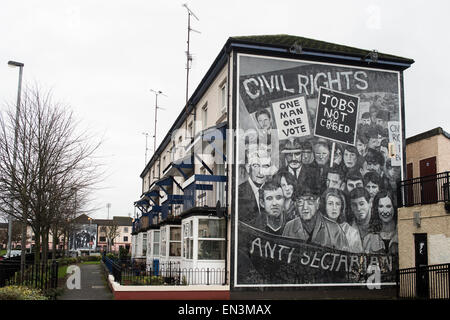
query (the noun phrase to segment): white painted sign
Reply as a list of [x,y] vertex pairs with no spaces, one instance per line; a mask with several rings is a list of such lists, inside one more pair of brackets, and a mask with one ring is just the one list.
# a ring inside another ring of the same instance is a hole
[[393,156],[391,159],[391,165],[394,166],[401,166],[402,164],[402,159],[401,138],[400,125],[399,121],[389,121],[388,123],[389,141],[394,145],[394,149]]
[[278,136],[280,140],[291,138],[309,136],[310,134],[310,127],[308,117],[306,99],[304,95],[296,96],[287,99],[277,100],[272,103],[273,111],[276,122],[278,132]]

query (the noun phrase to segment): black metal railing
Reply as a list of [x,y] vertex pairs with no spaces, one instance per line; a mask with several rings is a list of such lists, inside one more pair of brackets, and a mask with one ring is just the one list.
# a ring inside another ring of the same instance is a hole
[[54,260],[47,263],[35,264],[33,263],[29,264],[25,264],[23,276],[20,271],[21,268],[20,261],[4,261],[0,262],[0,286],[13,285],[18,285],[41,289],[44,293],[50,289],[56,289],[58,286],[58,274],[59,266],[58,261]]
[[397,293],[398,298],[407,299],[450,299],[450,264],[441,264],[437,265],[432,265],[401,269],[397,273],[398,280]]
[[150,265],[146,267],[142,264],[124,267],[117,264],[106,258],[107,262],[105,264],[110,272],[114,277],[115,281],[123,285],[171,285],[175,286],[180,285],[225,285],[226,278],[225,276],[226,270],[221,268],[181,268],[179,263],[170,262]]
[[401,207],[418,205],[429,204],[440,202],[445,202],[450,200],[450,191],[449,189],[450,175],[449,171],[432,175],[416,178],[400,181],[397,188],[398,196],[398,206]]
[[103,262],[107,268],[110,274],[112,274],[115,280],[115,281],[120,283],[121,279],[121,276],[122,268],[119,261],[108,258],[105,254],[103,254],[102,259]]

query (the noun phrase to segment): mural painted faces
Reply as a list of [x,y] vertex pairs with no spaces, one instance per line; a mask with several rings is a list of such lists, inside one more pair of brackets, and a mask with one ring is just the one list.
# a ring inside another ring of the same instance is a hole
[[361,224],[367,222],[370,218],[370,204],[368,200],[363,196],[352,199],[351,200],[351,208],[354,215],[357,220],[357,222]]
[[319,199],[317,196],[313,195],[303,195],[298,198],[297,197],[296,203],[297,209],[301,219],[305,221],[308,221],[312,219],[315,215],[319,207]]
[[368,148],[374,149],[378,150],[380,148],[381,142],[381,138],[377,137],[370,137],[368,143]]
[[270,174],[271,164],[271,159],[267,153],[263,152],[255,152],[249,156],[249,161],[248,172],[252,181],[257,185],[262,185]]
[[302,164],[301,161],[302,154],[299,152],[293,152],[291,153],[286,153],[285,157],[289,167],[294,170],[299,168],[301,165]]
[[356,147],[358,152],[360,156],[365,156],[367,151],[367,145],[359,138],[357,138],[356,143]]
[[333,188],[340,189],[342,185],[343,182],[340,174],[339,173],[329,172],[327,175],[327,179],[326,184],[327,182],[327,188]]
[[263,199],[261,205],[265,210],[268,215],[274,217],[278,217],[282,214],[284,206],[284,198],[283,192],[281,187],[274,190],[264,190]]
[[314,160],[314,156],[311,144],[309,143],[304,143],[302,147],[302,163],[305,164],[311,164]]
[[283,175],[280,180],[281,182],[281,186],[283,193],[284,197],[289,199],[290,198],[292,197],[294,189],[294,186],[290,184],[289,185],[285,178]]
[[261,110],[261,111],[256,113],[256,116],[258,123],[262,129],[267,131],[271,129],[271,120],[270,113],[266,110]]
[[330,153],[329,149],[327,145],[323,143],[319,143],[314,146],[314,152],[315,160],[317,163],[317,164],[322,166],[327,164],[327,163],[329,159]]
[[370,197],[373,199],[380,190],[379,187],[380,186],[372,181],[369,181],[366,185],[366,189],[369,193]]
[[357,154],[351,151],[352,150],[345,149],[344,152],[343,157],[344,165],[348,168],[354,168],[357,162]]
[[392,221],[394,214],[394,209],[391,198],[389,197],[383,197],[385,198],[380,198],[378,204],[378,210],[379,216],[383,223],[388,223]]
[[340,214],[342,210],[342,202],[340,198],[334,195],[330,195],[327,197],[326,204],[326,212],[328,217],[333,220],[336,221]]
[[293,140],[288,140],[286,144],[283,148],[282,152],[285,156],[286,161],[286,165],[291,169],[295,171],[296,170],[302,165],[302,152],[300,143],[296,140],[295,139]]
[[350,193],[353,189],[361,187],[365,186],[363,185],[363,181],[361,178],[357,178],[353,179],[354,178],[349,178],[346,183],[347,191]]

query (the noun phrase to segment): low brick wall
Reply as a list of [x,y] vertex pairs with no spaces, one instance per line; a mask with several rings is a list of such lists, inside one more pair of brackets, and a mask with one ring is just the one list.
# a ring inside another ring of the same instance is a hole
[[181,286],[131,286],[121,285],[114,281],[114,277],[109,274],[108,279],[109,285],[113,293],[115,300],[230,300],[230,293],[229,286],[203,285]]

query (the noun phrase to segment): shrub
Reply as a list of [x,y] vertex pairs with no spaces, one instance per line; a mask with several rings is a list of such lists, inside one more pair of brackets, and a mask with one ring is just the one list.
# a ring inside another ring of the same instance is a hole
[[108,253],[107,252],[106,257],[113,260],[117,260],[118,259],[117,255],[116,255],[112,253]]
[[119,259],[122,260],[126,260],[128,256],[129,252],[129,250],[125,247],[120,247],[119,250]]
[[96,256],[92,255],[94,256],[87,256],[85,257],[85,261],[100,261],[102,257],[99,255],[94,255]]
[[41,290],[27,287],[25,286],[6,286],[1,288],[0,289],[0,300],[48,300],[48,297],[43,294]]
[[64,257],[66,258],[62,258],[58,259],[59,264],[62,265],[70,265],[75,264],[77,263],[77,259],[73,257]]

